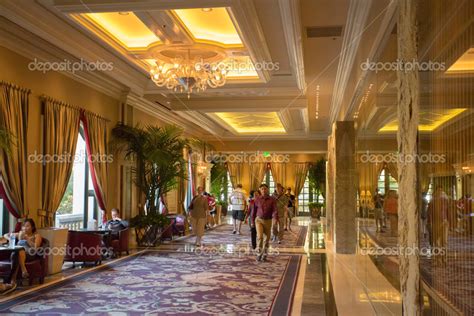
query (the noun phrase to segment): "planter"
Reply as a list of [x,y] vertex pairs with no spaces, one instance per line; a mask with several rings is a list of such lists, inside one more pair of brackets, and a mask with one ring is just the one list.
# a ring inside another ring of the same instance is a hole
[[312,219],[313,218],[315,218],[320,219],[321,213],[321,207],[314,207],[310,209]]
[[135,227],[136,242],[138,247],[154,247],[158,246],[161,242],[162,232],[164,231],[162,226],[156,225],[149,225],[144,227]]

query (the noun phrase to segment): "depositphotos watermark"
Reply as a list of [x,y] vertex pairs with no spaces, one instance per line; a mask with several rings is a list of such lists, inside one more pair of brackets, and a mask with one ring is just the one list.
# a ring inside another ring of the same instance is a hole
[[101,255],[107,257],[111,257],[113,253],[113,247],[86,247],[82,243],[77,247],[48,247],[32,248],[28,248],[25,250],[29,255],[34,256],[51,256],[49,255],[59,256],[57,255],[63,256],[67,255],[72,257],[77,256],[96,256]]
[[[208,163],[256,163],[260,162],[271,163],[290,163],[290,154],[262,153],[209,153],[204,156],[204,161]],[[200,155],[199,153],[196,155]],[[200,157],[196,157],[199,159]]]
[[[194,250],[194,253],[199,256],[206,256],[210,257],[223,256],[232,256],[240,258],[245,257],[251,256],[258,255],[258,250],[251,248],[249,244],[245,245],[237,246],[231,249],[225,246],[221,246],[217,247],[215,246],[203,247],[199,247]],[[269,248],[267,252],[268,257],[281,255],[280,254],[279,250],[276,248]]]
[[367,59],[366,61],[360,64],[360,68],[364,71],[371,71],[376,73],[382,71],[401,71],[405,72],[412,71],[424,71],[422,72],[431,71],[446,71],[446,66],[444,62],[436,62],[430,61],[424,62],[420,62],[414,59],[410,61],[405,61],[398,59],[392,62],[374,62]]
[[266,61],[253,63],[238,59],[231,58],[224,61],[225,62],[211,63],[207,62],[201,59],[202,60],[195,64],[195,67],[201,69],[224,70],[227,72],[236,73],[247,73],[250,71],[278,71],[280,68],[279,62],[268,62]]
[[397,153],[375,154],[365,153],[360,156],[359,161],[362,163],[399,163],[397,162],[406,163],[411,163],[415,162],[422,163],[446,163],[446,154],[434,154],[430,153],[426,154],[410,155],[404,155]]
[[446,256],[446,248],[433,247],[429,248],[425,247],[420,248],[416,247],[399,247],[396,246],[392,247],[364,247],[358,250],[361,255],[384,256],[401,256],[399,255],[408,256],[414,255],[427,256]]
[[65,152],[61,154],[41,154],[36,151],[32,154],[28,155],[28,163],[40,163],[44,164],[49,163],[83,163],[87,161],[94,163],[113,163],[114,159],[113,154],[92,154],[88,157],[84,151],[74,154],[72,154]]
[[97,61],[93,62],[88,62],[81,58],[80,61],[72,61],[65,59],[62,61],[56,61],[52,62],[46,61],[38,61],[36,57],[35,59],[28,64],[28,69],[31,71],[38,71],[44,73],[51,71],[55,71],[70,72],[74,73],[78,71],[86,71],[90,72],[95,71],[113,71],[114,67],[112,62]]

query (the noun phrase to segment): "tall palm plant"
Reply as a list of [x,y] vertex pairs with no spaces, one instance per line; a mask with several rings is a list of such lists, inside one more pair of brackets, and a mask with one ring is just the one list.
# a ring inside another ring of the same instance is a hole
[[6,152],[9,152],[10,150],[11,140],[12,142],[10,134],[6,131],[2,129],[0,129],[0,150],[2,150]]
[[146,203],[147,213],[158,213],[160,197],[175,188],[179,180],[186,177],[186,163],[183,157],[183,150],[188,145],[188,141],[182,137],[183,130],[173,125],[167,125],[163,127],[151,126],[147,126],[143,128],[138,126],[134,127],[119,123],[112,131],[112,147],[117,151],[125,152],[125,157],[136,160],[136,165],[132,170],[134,177],[134,182],[146,198]]

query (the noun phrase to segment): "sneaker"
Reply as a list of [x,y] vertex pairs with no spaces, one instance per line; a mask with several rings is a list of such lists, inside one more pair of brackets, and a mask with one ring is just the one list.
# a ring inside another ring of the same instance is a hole
[[235,229],[232,233],[232,234],[236,234],[236,230]]
[[286,228],[283,230],[288,231],[288,229]]
[[263,255],[261,259],[262,262],[266,262],[267,260],[267,255]]
[[278,244],[281,244],[281,240],[278,240]]
[[241,233],[242,232],[238,231],[238,235],[241,235]]
[[262,255],[257,255],[256,261],[259,262],[263,261],[262,260]]

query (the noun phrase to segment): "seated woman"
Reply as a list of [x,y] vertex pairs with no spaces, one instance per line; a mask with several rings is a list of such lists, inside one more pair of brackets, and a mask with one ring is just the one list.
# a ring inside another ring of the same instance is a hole
[[[42,237],[37,231],[35,223],[32,219],[26,219],[23,224],[22,229],[19,233],[15,233],[13,234],[18,241],[16,245],[24,247],[18,254],[18,263],[19,263],[23,278],[28,278],[29,276],[25,263],[35,260],[38,256],[36,253],[36,249],[40,247],[42,242]],[[5,234],[5,238],[9,240],[11,234]]]

